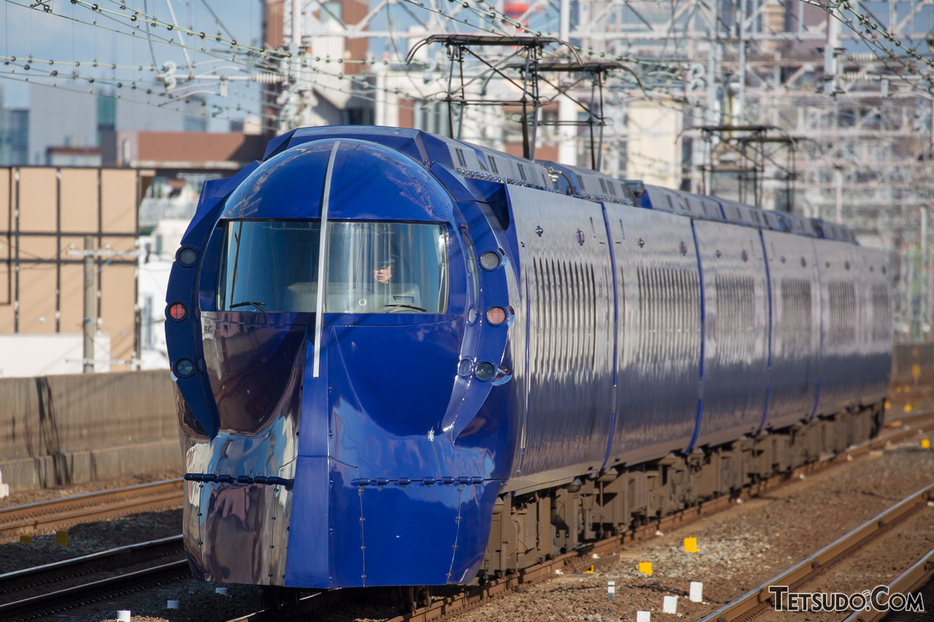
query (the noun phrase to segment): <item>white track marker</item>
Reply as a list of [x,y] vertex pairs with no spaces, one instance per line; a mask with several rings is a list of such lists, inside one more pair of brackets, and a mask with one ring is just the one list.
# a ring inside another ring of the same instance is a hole
[[689,598],[691,602],[702,602],[703,583],[701,582],[692,581],[690,584]]
[[614,601],[615,595],[615,581],[611,580],[608,583],[608,598],[610,602]]
[[651,622],[651,613],[647,611],[637,611],[637,622]]
[[663,613],[673,614],[677,614],[677,608],[678,596],[664,596],[663,605]]

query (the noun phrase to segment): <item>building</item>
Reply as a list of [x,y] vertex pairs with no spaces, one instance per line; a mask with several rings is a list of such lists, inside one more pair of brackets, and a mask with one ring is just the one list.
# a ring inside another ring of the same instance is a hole
[[101,149],[98,147],[48,147],[46,154],[46,165],[54,167],[100,167],[102,162],[101,157]]
[[[0,168],[0,376],[26,376],[80,372],[88,367],[96,371],[134,369],[138,350],[136,321],[138,206],[152,175],[135,169],[28,167]],[[88,348],[83,347],[86,336],[94,343]]]
[[24,164],[28,161],[29,112],[27,109],[7,108],[4,104],[2,87],[0,89],[0,166],[6,166]]
[[102,158],[104,166],[165,169],[183,169],[187,171],[237,171],[251,161],[262,158],[268,138],[262,136],[239,133],[219,133],[184,131],[154,131],[119,130],[104,132],[102,136]]
[[116,131],[173,132],[204,132],[207,128],[207,118],[202,100],[193,95],[188,103],[179,102],[175,107],[158,107],[142,101],[136,101],[126,94],[117,97],[111,92],[84,93],[32,84],[29,91],[28,165],[49,165],[49,149],[64,147],[75,149],[101,148],[104,134]]

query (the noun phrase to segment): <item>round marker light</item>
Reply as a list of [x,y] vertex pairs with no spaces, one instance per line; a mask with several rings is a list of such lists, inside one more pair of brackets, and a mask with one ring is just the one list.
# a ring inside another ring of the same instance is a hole
[[493,325],[499,325],[506,321],[507,315],[505,309],[498,307],[493,307],[489,309],[486,315],[488,322]]
[[172,320],[179,321],[184,319],[187,315],[187,311],[185,307],[182,303],[177,302],[170,305],[168,309],[168,315]]
[[492,380],[495,374],[495,368],[490,362],[485,362],[478,364],[475,370],[475,375],[479,380],[486,381]]
[[175,363],[175,372],[178,377],[185,378],[192,376],[194,374],[195,368],[194,363],[189,359],[181,359]]
[[196,263],[198,256],[197,252],[193,249],[189,247],[186,247],[179,250],[176,257],[177,261],[185,267],[189,267]]
[[499,266],[501,259],[498,253],[493,251],[489,251],[482,254],[480,258],[480,263],[483,268],[487,270],[492,270]]

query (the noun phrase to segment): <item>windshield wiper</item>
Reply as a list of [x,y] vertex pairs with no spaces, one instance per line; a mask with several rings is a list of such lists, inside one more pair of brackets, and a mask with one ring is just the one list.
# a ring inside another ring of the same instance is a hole
[[399,304],[385,304],[383,308],[403,308],[412,309],[416,310],[420,312],[427,312],[427,309],[416,306],[405,304],[397,303]]
[[244,301],[232,304],[227,308],[232,309],[244,306],[251,305],[260,311],[266,312],[264,308],[265,304],[264,302],[256,301]]

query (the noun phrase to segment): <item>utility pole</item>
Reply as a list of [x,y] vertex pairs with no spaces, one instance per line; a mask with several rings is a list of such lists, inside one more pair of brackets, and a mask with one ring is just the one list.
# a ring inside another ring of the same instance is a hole
[[107,249],[94,250],[94,235],[84,235],[84,250],[71,249],[66,253],[70,256],[83,257],[84,279],[83,318],[83,373],[94,373],[95,350],[94,339],[98,328],[96,311],[98,298],[98,294],[95,284],[95,276],[99,271],[96,267],[96,259],[107,259],[100,268],[108,265],[115,257],[139,257],[140,250],[128,251],[118,251]]
[[84,247],[85,251],[83,260],[84,272],[84,292],[83,333],[84,337],[83,350],[83,373],[94,373],[94,338],[96,326],[94,275],[94,241],[92,235],[84,235]]
[[[575,103],[567,96],[561,96],[558,102],[558,131],[560,138],[558,146],[558,162],[564,164],[577,165],[577,145],[576,126],[571,125],[576,119]],[[561,0],[559,16],[559,39],[570,44],[570,0]]]
[[840,45],[840,23],[837,17],[837,9],[831,8],[828,13],[827,18],[827,34],[826,45],[824,49],[824,57],[825,93],[832,96],[836,94],[838,86],[837,82],[838,64],[837,59],[838,49]]
[[[710,8],[708,38],[708,53],[706,73],[706,108],[704,116],[706,125],[715,126],[720,125],[721,117],[718,108],[718,83],[719,67],[718,58],[720,41],[719,40],[719,2],[713,2]],[[703,173],[703,191],[711,195],[714,191],[713,163],[716,144],[713,136],[710,141],[705,143],[706,148],[705,159],[707,163]]]

